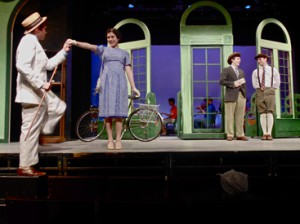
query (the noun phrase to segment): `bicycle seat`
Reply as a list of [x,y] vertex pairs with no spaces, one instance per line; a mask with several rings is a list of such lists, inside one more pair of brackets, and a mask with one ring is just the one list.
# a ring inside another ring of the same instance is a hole
[[98,110],[98,107],[94,105],[90,105],[90,109],[93,110]]

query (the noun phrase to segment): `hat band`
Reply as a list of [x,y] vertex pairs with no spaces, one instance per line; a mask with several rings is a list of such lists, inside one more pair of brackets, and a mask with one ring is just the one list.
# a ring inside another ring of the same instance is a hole
[[38,24],[42,19],[42,17],[39,17],[38,19],[26,27],[24,28],[27,30],[28,30],[32,28]]

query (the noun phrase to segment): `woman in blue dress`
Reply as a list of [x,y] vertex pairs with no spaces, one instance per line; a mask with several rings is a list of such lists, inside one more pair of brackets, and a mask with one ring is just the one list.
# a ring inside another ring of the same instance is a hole
[[[114,28],[109,28],[106,32],[108,47],[101,45],[94,45],[84,42],[68,39],[70,44],[81,48],[91,50],[102,59],[102,63],[99,80],[98,79],[96,90],[99,94],[99,116],[105,118],[106,128],[108,136],[108,140],[107,149],[121,149],[122,147],[121,140],[122,128],[122,120],[128,116],[128,93],[127,78],[130,84],[132,90],[136,96],[140,96],[140,92],[135,86],[129,53],[126,51],[118,47],[120,39],[120,34],[118,30]],[[116,128],[116,142],[114,143],[112,131],[112,122],[115,118]],[[128,74],[126,79],[125,73]]]

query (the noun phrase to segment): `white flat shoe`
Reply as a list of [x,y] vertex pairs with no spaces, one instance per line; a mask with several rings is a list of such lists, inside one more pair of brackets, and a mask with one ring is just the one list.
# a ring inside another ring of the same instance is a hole
[[107,149],[111,149],[109,150],[116,148],[114,146],[114,142],[109,141],[107,145]]
[[116,144],[115,149],[122,149],[122,145],[121,141],[117,141]]

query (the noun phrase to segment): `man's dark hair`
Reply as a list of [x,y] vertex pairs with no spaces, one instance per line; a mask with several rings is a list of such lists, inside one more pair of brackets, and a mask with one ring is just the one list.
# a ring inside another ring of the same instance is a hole
[[168,100],[169,102],[173,102],[175,105],[175,99],[173,98],[169,98]]
[[42,31],[47,24],[47,19],[46,21],[39,25],[36,29],[39,29],[37,30]]

